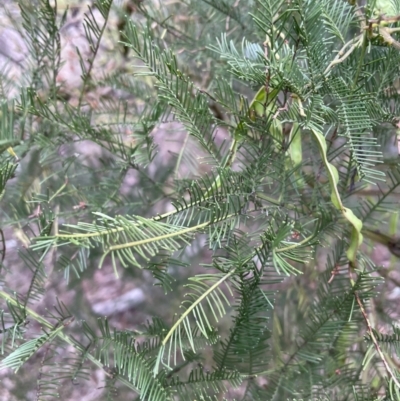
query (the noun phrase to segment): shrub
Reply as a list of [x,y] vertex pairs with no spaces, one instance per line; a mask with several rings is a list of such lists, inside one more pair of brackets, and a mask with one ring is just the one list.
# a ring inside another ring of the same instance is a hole
[[[0,367],[14,370],[25,384],[34,373],[36,400],[71,397],[96,366],[105,382],[96,399],[131,399],[136,392],[144,400],[367,400],[400,399],[398,306],[398,295],[389,293],[397,279],[365,245],[367,237],[386,246],[397,257],[400,253],[396,237],[400,175],[396,140],[399,123],[399,2],[361,4],[340,0],[262,0],[252,1],[214,0],[171,2],[126,2],[123,8],[107,0],[94,2],[81,17],[77,7],[62,13],[48,0],[20,1],[20,17],[12,20],[20,30],[28,57],[17,62],[10,57],[2,72],[0,191],[2,195],[1,267],[3,308],[1,312],[2,356]],[[132,293],[112,294],[105,275],[110,269]],[[19,86],[13,83],[14,64],[20,64]],[[144,326],[133,320],[132,307],[144,319]],[[11,247],[17,238],[20,245],[17,254]]]

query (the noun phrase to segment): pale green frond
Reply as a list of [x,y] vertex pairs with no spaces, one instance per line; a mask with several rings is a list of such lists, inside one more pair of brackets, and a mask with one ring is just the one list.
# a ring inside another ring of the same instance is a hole
[[[20,13],[9,0],[0,5],[4,28],[0,33],[0,221],[0,301],[0,367],[11,369],[4,378],[36,388],[36,398],[46,400],[65,396],[64,384],[90,386],[92,373],[103,378],[101,399],[114,400],[125,397],[151,401],[232,400],[252,401],[314,399],[319,401],[397,399],[400,385],[394,366],[399,354],[399,329],[392,323],[399,313],[396,302],[396,270],[380,268],[386,250],[396,256],[400,175],[398,166],[400,99],[400,23],[394,0],[383,3],[373,0],[361,7],[353,0],[253,0],[95,1],[88,7],[59,11],[60,2],[19,0]],[[136,286],[147,295],[140,306],[111,310],[109,318],[118,328],[101,319],[93,327],[94,303],[105,295],[111,304]],[[368,227],[382,232],[382,252],[364,247]],[[111,267],[117,272],[120,265],[127,267],[117,288],[107,275]],[[75,297],[63,297],[62,273]],[[22,57],[14,57],[13,33],[22,40],[16,44]],[[49,310],[53,289],[62,300]],[[69,68],[74,67],[74,84],[64,80]],[[137,325],[139,316],[149,316],[144,326]],[[92,266],[100,264],[105,269],[94,273]],[[76,65],[67,64],[72,55]]]
[[259,277],[254,276],[237,283],[237,289],[239,296],[239,302],[235,305],[236,313],[233,317],[233,326],[228,337],[215,346],[214,359],[220,371],[228,370],[234,372],[239,372],[243,375],[250,376],[255,375],[259,372],[263,371],[268,365],[268,353],[270,333],[266,326],[268,319],[266,312],[271,306],[261,290],[256,289],[259,283]]
[[388,188],[383,192],[380,193],[373,203],[370,199],[363,199],[360,201],[359,212],[363,221],[368,222],[366,221],[377,222],[380,226],[382,223],[382,216],[378,217],[380,213],[396,213],[398,210],[398,202],[395,198],[391,198],[396,194],[396,189],[398,189],[400,185],[400,170],[398,167],[393,169],[387,173],[387,184]]
[[[83,83],[79,100],[79,107],[82,103],[83,95],[86,87],[91,79],[92,69],[100,47],[102,37],[106,29],[109,16],[113,0],[100,0],[94,2],[93,6],[88,6],[88,11],[85,15],[83,26],[85,32],[85,36],[88,42],[91,52],[91,58],[84,60],[78,48],[75,48],[79,57],[82,73],[81,78],[82,76]],[[101,21],[93,11],[98,10],[103,20]]]
[[333,2],[327,1],[321,1],[322,16],[326,27],[329,32],[340,40],[344,44],[346,41],[348,36],[348,32],[351,26],[354,22],[355,14],[353,9],[348,2],[342,1],[337,1]]
[[34,339],[28,341],[19,346],[17,350],[14,351],[1,361],[0,366],[0,370],[7,368],[9,368],[17,372],[23,364],[25,362],[33,355],[46,343],[49,338],[47,334]]
[[9,302],[8,307],[9,312],[5,312],[4,310],[0,310],[0,319],[1,341],[1,349],[0,347],[1,354],[5,354],[7,349],[10,352],[16,347],[20,340],[24,338],[24,335],[26,331],[27,319],[25,308],[21,304],[19,307],[15,307]]
[[156,256],[160,251],[165,250],[171,252],[180,249],[183,243],[188,243],[197,227],[189,228],[172,225],[136,216],[129,217],[121,216],[111,217],[101,213],[95,213],[98,219],[98,223],[92,224],[82,222],[77,225],[67,225],[65,226],[75,230],[76,234],[61,233],[55,237],[48,236],[37,238],[37,242],[33,245],[33,249],[42,249],[49,246],[50,243],[60,246],[70,243],[85,248],[91,248],[97,245],[101,245],[104,251],[102,262],[109,253],[113,260],[116,256],[125,267],[131,264],[137,267],[143,267],[137,257],[140,256],[144,261],[149,261],[151,257]]
[[232,41],[228,42],[226,35],[222,35],[220,40],[217,38],[217,46],[213,45],[209,48],[220,55],[222,59],[226,60],[230,68],[230,72],[235,76],[240,79],[248,81],[253,85],[261,85],[265,82],[266,62],[264,56],[263,56],[261,47],[257,46],[257,50],[255,51],[253,46],[243,38],[242,45],[242,54],[239,53],[235,45]]
[[27,360],[31,358],[38,350],[46,344],[51,342],[58,334],[64,328],[63,324],[56,324],[50,331],[45,333],[38,337],[24,342],[17,348],[13,351],[0,362],[0,370],[7,368],[9,368],[17,372]]
[[[317,232],[306,237],[295,241],[290,241],[294,231],[294,224],[287,223],[281,225],[277,230],[272,226],[265,232],[261,238],[262,242],[262,246],[258,249],[258,253],[260,256],[269,251],[272,255],[272,261],[275,268],[279,274],[292,275],[302,274],[301,270],[299,270],[300,265],[309,261],[312,256],[312,247],[316,244]],[[319,230],[318,226],[315,231]]]
[[147,71],[143,67],[135,74],[141,76],[150,76],[155,77],[160,99],[173,108],[171,109],[177,119],[183,124],[190,134],[194,136],[199,142],[203,149],[213,157],[216,164],[219,164],[218,156],[214,151],[213,147],[214,119],[208,105],[207,99],[203,93],[197,89],[187,76],[185,76],[179,68],[177,60],[173,53],[169,50],[161,50],[151,39],[149,31],[145,33],[143,43],[139,39],[137,27],[129,21],[126,33],[127,42],[125,44],[133,49],[138,57],[146,65]]
[[0,164],[0,201],[4,194],[7,181],[13,177],[15,173],[16,167],[17,169],[17,164],[9,160],[7,160]]
[[68,283],[70,280],[71,272],[76,278],[80,278],[82,274],[86,271],[87,267],[87,262],[90,254],[90,250],[86,248],[78,248],[73,254],[67,257],[66,255],[60,255],[58,261],[58,265],[60,269],[64,272],[64,277]]
[[[15,126],[18,119],[15,114],[14,106],[14,102],[2,101],[0,111],[0,155],[8,149],[18,145],[21,143],[20,139],[15,134]],[[0,187],[0,195],[2,192],[2,187]]]
[[115,369],[115,373],[122,378],[124,378],[134,385],[139,392],[141,399],[151,399],[157,401],[168,401],[172,400],[171,390],[164,385],[164,380],[162,375],[159,376],[153,375],[152,364],[146,355],[151,351],[147,348],[140,350],[136,344],[133,336],[128,332],[111,331],[107,321],[98,320],[99,326],[101,333],[101,337],[95,336],[92,340],[98,342],[98,352],[96,357],[108,368],[112,371]]
[[66,15],[66,11],[59,20],[56,12],[48,1],[42,0],[36,2],[22,1],[19,3],[23,20],[24,36],[25,42],[29,50],[30,57],[34,61],[35,69],[31,81],[31,87],[35,90],[41,89],[44,83],[52,87],[49,99],[54,100],[56,96],[57,90],[55,83],[56,77],[61,65],[60,53],[61,49],[61,43],[59,34],[59,30],[65,21]]
[[286,29],[285,25],[286,19],[289,13],[286,13],[286,5],[284,0],[257,0],[256,12],[252,14],[254,21],[259,28],[268,36],[272,50],[279,48],[282,43],[282,36],[285,37]]
[[199,331],[200,335],[210,344],[215,343],[214,334],[214,326],[209,322],[212,316],[214,324],[224,317],[231,303],[221,288],[225,284],[230,292],[231,291],[228,284],[230,278],[234,273],[234,269],[231,272],[223,274],[203,275],[198,275],[190,279],[190,283],[186,285],[192,291],[186,294],[187,299],[182,302],[181,307],[186,310],[179,316],[162,341],[154,371],[157,373],[161,363],[169,365],[171,358],[175,362],[179,351],[183,359],[182,347],[184,346],[184,339],[187,338],[188,346],[193,352],[197,352],[197,347],[193,329],[193,325]]
[[47,280],[47,276],[42,261],[30,250],[22,250],[18,252],[20,257],[24,262],[26,267],[31,271],[32,275],[29,288],[25,296],[23,296],[24,300],[24,307],[31,303],[36,302],[41,299],[45,291],[45,287]]

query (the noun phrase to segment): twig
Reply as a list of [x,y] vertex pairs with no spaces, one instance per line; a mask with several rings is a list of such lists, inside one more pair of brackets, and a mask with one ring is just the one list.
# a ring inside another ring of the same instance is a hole
[[400,384],[396,377],[392,371],[382,351],[374,334],[373,329],[370,322],[365,310],[364,306],[361,300],[357,291],[354,293],[356,299],[367,326],[368,332],[378,354],[384,365],[386,370],[393,381],[400,390]]
[[[393,33],[398,32],[400,28],[389,28],[381,25],[382,23],[395,22],[400,20],[400,16],[390,17],[381,16],[377,19],[372,20],[368,20],[369,26],[367,26],[364,20],[365,17],[359,9],[355,12],[360,16],[361,32],[369,31],[369,40],[376,38],[381,37],[386,44],[400,50],[400,42],[396,41],[391,35]],[[340,64],[352,54],[355,49],[363,44],[365,39],[364,32],[354,39],[346,43],[339,52],[335,58],[324,71],[324,75],[328,73],[336,64]],[[378,28],[377,32],[372,31],[373,28]],[[351,47],[344,54],[344,52],[350,45]]]
[[397,41],[391,36],[388,28],[380,28],[379,33],[377,36],[381,36],[386,43],[390,46],[392,46],[398,50],[400,50],[400,42]]
[[331,284],[336,275],[339,274],[339,265],[337,264],[336,263],[333,270],[332,270],[330,279],[328,280],[328,284]]
[[[363,34],[357,36],[355,42],[354,40],[350,41],[344,45],[335,58],[328,66],[324,71],[324,75],[328,73],[333,67],[334,65],[342,63],[345,59],[347,59],[354,50],[362,44],[363,40]],[[350,46],[351,45],[350,49],[345,53],[344,52],[345,49]]]
[[[92,78],[91,74],[94,66],[94,63],[98,53],[103,35],[107,26],[108,19],[110,14],[110,8],[104,18],[103,26],[99,31],[96,44],[91,40],[91,30],[94,35],[94,28],[90,28],[91,21],[90,17],[92,17],[95,22],[95,18],[91,7],[89,5],[89,12],[90,16],[85,13],[85,18],[84,27],[87,39],[90,46],[92,53],[92,57],[88,61],[89,66],[85,72],[83,69],[83,63],[82,66],[82,75],[83,79],[82,86],[78,102],[78,106],[77,109],[79,110],[82,104],[83,99],[86,86]],[[96,22],[96,26],[98,30],[98,27]],[[78,55],[79,51],[77,47]]]

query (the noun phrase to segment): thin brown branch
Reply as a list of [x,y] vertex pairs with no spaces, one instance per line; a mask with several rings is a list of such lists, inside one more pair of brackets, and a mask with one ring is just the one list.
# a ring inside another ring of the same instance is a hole
[[386,370],[388,374],[395,384],[399,390],[400,388],[400,384],[388,363],[384,355],[374,334],[374,332],[366,312],[363,304],[359,296],[358,292],[355,292],[355,297],[360,308],[360,310],[363,316],[367,326],[367,330],[371,339],[380,358],[383,363]]

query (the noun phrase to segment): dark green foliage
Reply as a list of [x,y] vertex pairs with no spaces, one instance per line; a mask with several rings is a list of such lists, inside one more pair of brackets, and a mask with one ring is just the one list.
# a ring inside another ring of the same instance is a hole
[[[396,232],[399,204],[400,172],[398,158],[385,159],[382,130],[391,125],[395,141],[399,136],[400,18],[384,14],[373,0],[361,8],[345,0],[180,1],[159,5],[150,0],[125,6],[124,12],[110,0],[96,0],[81,19],[88,50],[74,48],[81,71],[79,90],[70,93],[59,77],[63,66],[61,34],[69,16],[47,0],[20,1],[21,27],[31,59],[20,87],[12,87],[5,70],[1,72],[0,177],[1,222],[0,247],[2,308],[0,312],[1,366],[21,375],[26,365],[37,362],[37,400],[60,398],[64,387],[90,380],[92,368],[101,369],[105,379],[102,396],[108,400],[118,399],[165,400],[400,400],[398,310],[377,306],[378,292],[386,303],[386,273],[372,261],[362,238],[366,226],[388,231],[382,222],[390,219],[391,232]],[[83,296],[80,281],[87,280],[96,288],[93,267],[110,267],[126,281],[141,279],[144,289],[150,277],[164,292],[147,291],[143,315],[154,315],[145,325],[132,329],[112,328],[113,317],[95,319]],[[52,307],[39,307],[62,277],[74,292],[80,306],[62,304],[64,287],[58,286]],[[112,43],[116,66],[100,73],[95,69],[107,39]],[[10,262],[12,234],[20,240],[21,249],[14,256],[22,266]],[[119,15],[121,48],[109,25]],[[127,9],[133,16],[120,17]],[[19,91],[10,97],[6,89]]]

